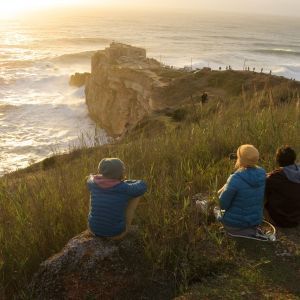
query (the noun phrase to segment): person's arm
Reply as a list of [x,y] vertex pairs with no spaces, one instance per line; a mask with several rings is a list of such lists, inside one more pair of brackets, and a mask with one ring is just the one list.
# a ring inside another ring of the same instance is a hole
[[93,175],[90,175],[86,177],[87,179],[87,185],[90,190],[92,183],[93,185],[94,180],[93,182]]
[[229,208],[230,208],[232,201],[234,198],[237,192],[237,189],[235,188],[234,181],[234,175],[232,175],[228,178],[227,182],[223,188],[219,198],[220,203],[220,207],[222,210],[226,210]]
[[126,193],[132,197],[135,198],[143,195],[147,190],[147,186],[145,182],[141,180],[127,180],[123,182],[126,183]]

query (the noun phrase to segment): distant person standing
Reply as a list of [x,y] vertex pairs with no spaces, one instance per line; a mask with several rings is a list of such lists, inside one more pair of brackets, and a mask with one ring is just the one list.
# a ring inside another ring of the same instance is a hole
[[202,96],[201,97],[201,103],[204,104],[207,102],[208,102],[208,93],[207,92],[203,92]]
[[279,168],[268,174],[266,185],[266,200],[265,207],[273,222],[280,227],[295,227],[300,224],[300,164],[296,164],[296,153],[290,146],[285,146],[278,149],[276,155],[276,161],[279,167]]

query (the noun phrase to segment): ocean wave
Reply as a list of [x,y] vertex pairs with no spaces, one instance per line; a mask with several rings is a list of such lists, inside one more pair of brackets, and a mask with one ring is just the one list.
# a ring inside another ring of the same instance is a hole
[[265,41],[256,37],[249,37],[237,36],[219,35],[207,35],[203,37],[205,38],[216,39],[230,40],[241,41],[255,41],[259,42],[260,41]]
[[[100,38],[94,37],[96,38],[88,37],[75,37],[67,38],[69,37],[66,37],[62,38],[56,38],[46,39],[41,42],[47,42],[58,44],[74,44],[78,45],[89,44],[89,45],[94,44],[99,44],[103,45],[104,44],[108,44],[113,40],[105,38]],[[35,41],[38,42],[40,41]]]
[[17,69],[31,67],[34,63],[34,61],[32,60],[8,60],[0,63],[1,67],[8,69]]
[[64,54],[60,56],[55,57],[50,59],[51,61],[61,63],[78,63],[78,62],[90,60],[95,51],[83,51],[85,52],[72,53],[68,54]]
[[300,51],[289,49],[259,49],[257,50],[253,50],[253,52],[262,54],[267,55],[285,56],[300,56]]
[[259,49],[267,50],[271,48],[271,50],[275,49],[282,49],[283,51],[282,47],[292,48],[299,47],[299,45],[295,42],[289,42],[289,44],[278,43],[270,41],[271,42],[265,41],[261,41],[263,42],[258,42],[252,43],[253,46],[258,47],[259,47]]

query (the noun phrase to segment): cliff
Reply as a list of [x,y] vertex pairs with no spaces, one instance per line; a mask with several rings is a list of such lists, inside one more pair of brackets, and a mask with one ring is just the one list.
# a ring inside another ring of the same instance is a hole
[[[270,96],[275,102],[285,103],[293,99],[298,92],[300,84],[282,77],[274,76],[267,74],[244,71],[214,71],[208,68],[200,70],[180,70],[161,65],[158,61],[148,58],[144,49],[118,43],[113,43],[104,50],[98,51],[93,55],[91,65],[91,75],[84,77],[84,73],[81,77],[86,78],[86,101],[90,115],[108,134],[114,137],[120,136],[132,129],[142,120],[153,112],[171,108],[179,107],[183,104],[190,103],[195,104],[201,101],[201,96],[204,91],[208,93],[209,99],[224,102],[226,98],[239,98],[247,96],[252,97],[261,93],[261,99],[266,98],[267,103]],[[272,95],[269,94],[272,89]]]
[[166,105],[161,96],[161,90],[169,84],[163,81],[157,73],[161,68],[160,63],[155,60],[146,57],[146,51],[143,49],[122,44],[116,43],[112,43],[109,48],[96,52],[92,58],[91,75],[87,82],[85,91],[86,95],[86,101],[91,117],[97,121],[101,127],[105,129],[111,136],[120,136],[140,120],[146,115],[155,110],[163,109]]

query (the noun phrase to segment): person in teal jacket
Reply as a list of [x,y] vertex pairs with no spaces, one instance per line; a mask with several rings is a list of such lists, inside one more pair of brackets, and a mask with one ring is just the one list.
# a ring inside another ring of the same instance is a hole
[[127,232],[134,216],[134,213],[139,201],[139,197],[143,195],[147,190],[146,182],[140,180],[124,180],[124,175],[125,167],[123,162],[117,158],[103,158],[98,166],[99,174],[97,175],[90,175],[87,181],[88,188],[90,192],[90,210],[88,220],[89,229],[95,236],[117,239],[123,238]]
[[237,153],[236,171],[229,177],[226,184],[219,192],[220,208],[224,211],[223,215],[219,218],[228,234],[239,236],[255,236],[257,233],[257,227],[262,223],[263,219],[264,196],[266,180],[266,173],[264,169],[257,166],[259,159],[259,152],[253,145],[243,145],[238,148]]

